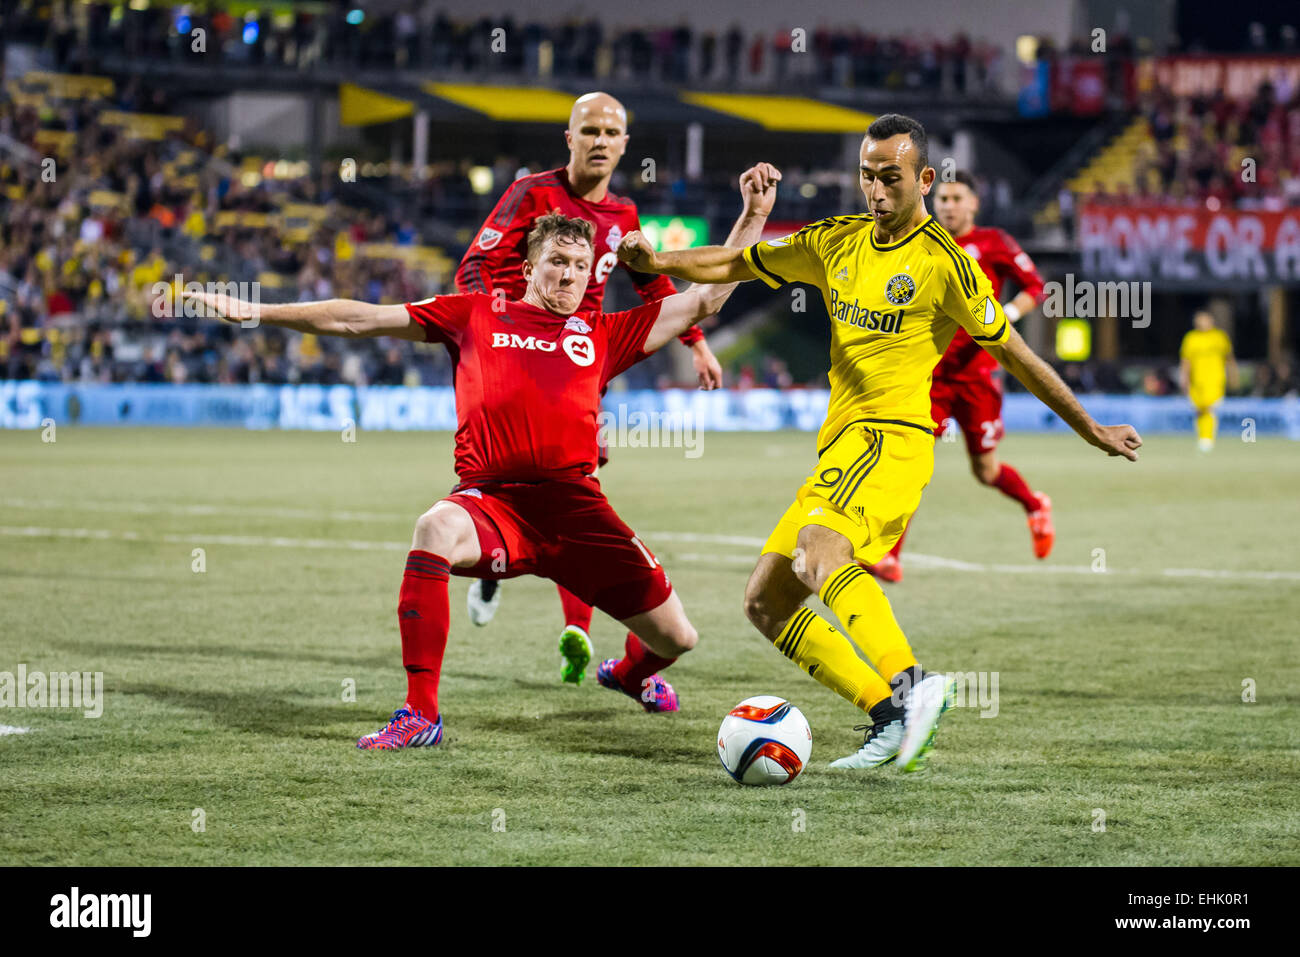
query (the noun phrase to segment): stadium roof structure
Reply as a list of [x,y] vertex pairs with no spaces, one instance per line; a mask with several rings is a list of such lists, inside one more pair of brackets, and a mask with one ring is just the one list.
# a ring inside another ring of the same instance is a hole
[[[339,85],[340,119],[344,125],[359,126],[388,122],[424,112],[433,123],[469,123],[483,121],[557,124],[567,122],[575,93],[548,88],[429,82],[418,87],[388,86],[378,89],[347,83]],[[810,98],[753,94],[684,92],[678,93],[610,90],[627,106],[631,120],[638,123],[670,124],[703,123],[711,129],[728,128],[805,133],[832,133],[861,132],[876,118],[871,114]]]

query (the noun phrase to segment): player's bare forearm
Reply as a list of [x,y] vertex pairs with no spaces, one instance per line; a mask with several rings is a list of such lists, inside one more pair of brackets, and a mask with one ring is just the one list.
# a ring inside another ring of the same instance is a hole
[[715,284],[732,283],[756,278],[743,257],[743,249],[729,246],[709,246],[671,252],[653,252],[637,261],[633,267],[639,271],[667,274],[679,279],[700,284]]
[[1006,343],[986,347],[1004,368],[1019,380],[1033,394],[1059,416],[1088,443],[1113,455],[1121,455],[1133,461],[1138,460],[1137,449],[1143,444],[1137,432],[1129,425],[1101,426],[1090,416],[1058,374],[1029,348],[1020,335],[1013,328]]
[[404,305],[377,305],[354,300],[335,299],[304,303],[270,304],[253,303],[220,294],[203,293],[196,295],[215,316],[235,322],[272,325],[305,333],[352,338],[390,336],[420,341],[424,340],[423,329],[412,321]]
[[776,199],[778,184],[782,177],[781,172],[769,163],[759,162],[740,175],[739,184],[744,205],[742,214],[728,237],[727,245],[702,247],[672,252],[657,252],[638,229],[624,238],[617,252],[620,259],[635,271],[670,275],[690,282],[704,284],[727,284],[757,278],[743,258],[743,249],[757,240]]

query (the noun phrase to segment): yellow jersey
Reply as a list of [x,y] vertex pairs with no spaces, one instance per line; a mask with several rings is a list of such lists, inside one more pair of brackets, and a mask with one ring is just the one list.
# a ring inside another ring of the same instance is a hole
[[1189,362],[1189,385],[1193,392],[1223,395],[1226,384],[1226,361],[1232,354],[1232,345],[1225,331],[1215,328],[1205,330],[1191,330],[1183,337],[1179,356]]
[[830,315],[832,329],[829,409],[817,441],[820,454],[848,424],[858,421],[892,423],[933,432],[930,395],[932,373],[960,324],[982,345],[1006,342],[1011,329],[987,276],[932,216],[927,218],[903,239],[884,245],[877,242],[869,214],[835,216],[812,224],[787,237],[758,243],[746,248],[743,256],[755,274],[773,288],[797,281],[818,286]]

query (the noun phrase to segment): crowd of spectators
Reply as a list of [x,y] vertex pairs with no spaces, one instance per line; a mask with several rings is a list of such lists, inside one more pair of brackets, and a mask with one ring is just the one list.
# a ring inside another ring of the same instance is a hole
[[50,43],[60,69],[93,68],[104,55],[233,65],[278,66],[298,70],[329,68],[388,70],[405,69],[479,77],[496,76],[532,79],[616,80],[738,87],[807,85],[925,91],[977,96],[994,93],[1004,54],[997,46],[960,34],[938,38],[924,30],[902,36],[882,36],[858,23],[846,26],[795,22],[772,31],[736,23],[724,30],[702,30],[680,23],[614,29],[593,17],[521,21],[510,16],[452,19],[433,2],[415,2],[370,12],[348,4],[332,4],[330,12],[276,10],[272,4],[240,18],[223,9],[153,5],[141,10],[118,2],[55,2],[52,24],[37,19],[35,5],[20,6],[11,28],[17,38]]
[[[157,292],[180,275],[184,282],[259,282],[259,294],[267,301],[348,297],[383,302],[410,301],[443,291],[450,274],[414,253],[419,237],[412,223],[340,202],[338,168],[281,179],[253,170],[190,126],[155,140],[132,135],[131,126],[105,123],[108,108],[144,107],[156,114],[166,112],[165,98],[129,89],[107,101],[53,101],[42,109],[0,96],[0,304],[0,377],[56,380],[216,382],[369,381],[447,381],[449,373],[443,351],[367,343],[346,353],[335,344],[267,329],[249,335],[224,324],[165,314]],[[300,221],[284,214],[296,203],[310,216]]]
[[[271,328],[251,330],[154,309],[158,291],[179,275],[184,282],[259,282],[264,301],[349,297],[379,302],[411,301],[447,291],[463,241],[433,259],[421,255],[429,228],[470,236],[508,181],[542,167],[501,155],[491,168],[492,189],[476,188],[468,161],[438,163],[411,179],[418,202],[399,201],[386,206],[357,202],[342,180],[339,162],[284,164],[233,154],[191,123],[178,121],[164,132],[141,136],[130,121],[168,115],[166,95],[130,84],[101,97],[50,97],[36,101],[0,93],[0,378],[79,382],[449,384],[451,367],[442,348],[391,340],[350,342],[290,334]],[[1227,110],[1220,121],[1211,102],[1186,115],[1202,117],[1195,129],[1235,131],[1248,122],[1262,143],[1293,149],[1297,116],[1266,92],[1239,114]],[[737,388],[819,386],[825,377],[798,381],[783,357],[750,354],[726,369],[728,384]],[[637,196],[644,213],[702,209],[701,186],[668,174]],[[1152,379],[1106,366],[1070,365],[1063,368],[1082,387],[1158,393],[1161,370],[1151,368]],[[1293,369],[1259,366],[1246,385],[1258,395],[1287,394],[1297,387]],[[786,177],[792,198],[818,182],[817,174],[795,168]],[[661,366],[640,370],[638,385],[668,384]],[[734,183],[717,184],[729,211],[734,204]],[[845,186],[822,181],[825,194]]]
[[1110,189],[1098,182],[1084,200],[1097,205],[1136,206],[1172,205],[1206,209],[1279,210],[1300,205],[1300,87],[1282,90],[1265,81],[1250,99],[1232,99],[1219,92],[1212,96],[1177,97],[1162,88],[1149,95],[1141,113],[1148,123],[1151,138],[1136,154],[1132,188],[1123,182]]

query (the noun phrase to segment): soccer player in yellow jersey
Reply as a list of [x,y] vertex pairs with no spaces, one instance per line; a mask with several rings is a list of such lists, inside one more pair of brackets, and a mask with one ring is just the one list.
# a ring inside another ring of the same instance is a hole
[[1180,386],[1197,411],[1196,424],[1198,447],[1201,451],[1213,450],[1217,428],[1217,417],[1213,409],[1224,397],[1227,383],[1234,389],[1239,385],[1239,372],[1228,335],[1222,330],[1215,327],[1213,317],[1208,311],[1202,310],[1194,315],[1194,328],[1183,337],[1180,350]]
[[[1130,425],[1098,426],[1051,368],[1031,351],[1009,324],[985,274],[926,211],[924,200],[934,182],[924,128],[912,118],[888,113],[869,126],[860,151],[861,185],[870,214],[830,217],[791,235],[738,250],[715,246],[658,254],[638,232],[626,237],[618,253],[633,268],[706,284],[761,279],[774,288],[793,281],[815,284],[822,292],[832,325],[830,410],[816,442],[820,459],[768,539],[745,591],[745,611],[753,625],[811,676],[869,714],[863,748],[832,766],[869,769],[896,760],[903,771],[919,768],[932,743],[940,716],[953,702],[955,683],[942,673],[924,674],[878,583],[859,563],[877,561],[895,544],[933,472],[933,422],[930,416],[931,372],[960,326],[1092,445],[1135,461],[1142,440]],[[849,637],[803,603],[815,592],[841,622]],[[875,668],[856,655],[850,636]]]

